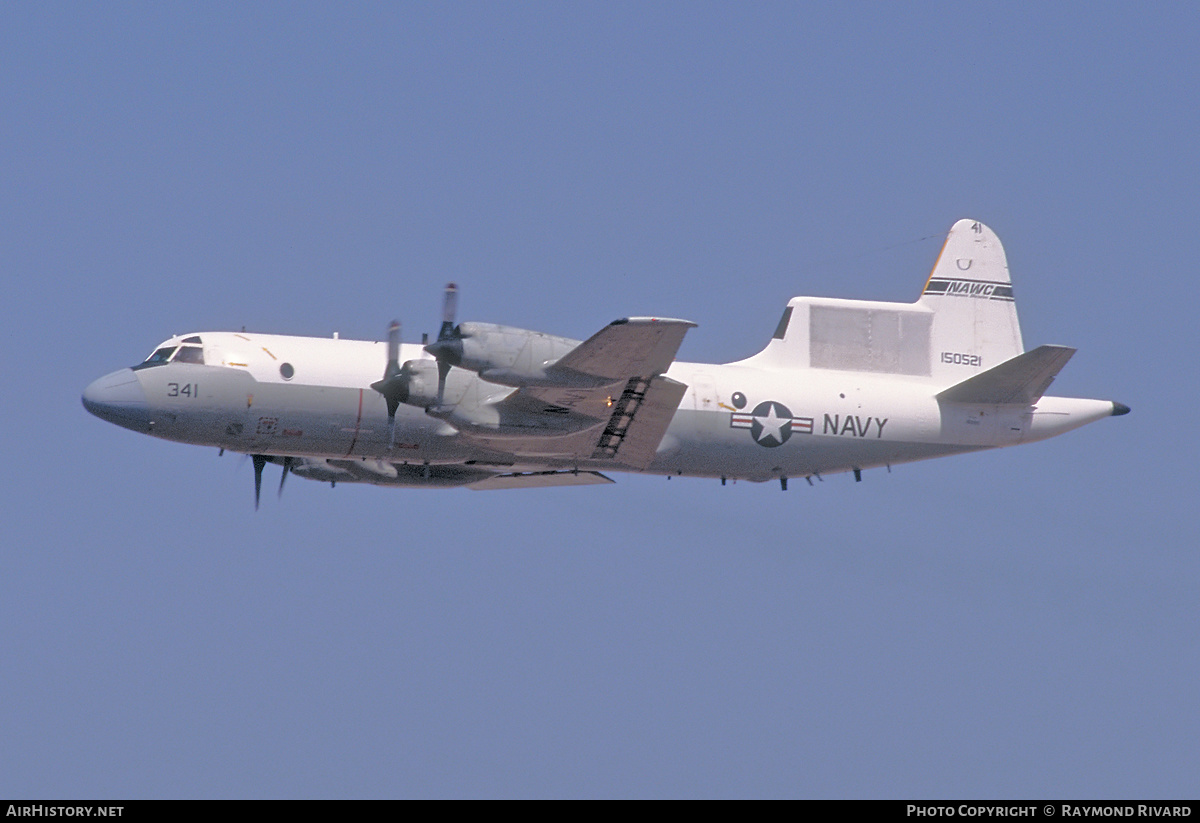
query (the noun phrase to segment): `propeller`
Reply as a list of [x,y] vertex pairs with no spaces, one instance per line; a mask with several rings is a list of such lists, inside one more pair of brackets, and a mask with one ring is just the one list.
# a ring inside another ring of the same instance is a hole
[[395,418],[398,407],[408,396],[408,382],[401,369],[399,362],[401,327],[399,320],[393,320],[388,329],[387,350],[388,358],[383,379],[372,384],[372,388],[381,394],[387,402],[389,437],[389,450],[394,444]]
[[[383,396],[387,403],[389,438],[389,450],[394,446],[395,418],[399,404],[408,400],[411,375],[399,362],[401,328],[399,320],[394,320],[388,328],[387,349],[388,358],[383,378],[371,384],[372,388]],[[438,370],[438,407],[443,404],[446,379],[453,365],[461,360],[462,353],[461,334],[454,324],[457,308],[457,285],[449,282],[445,289],[443,305],[443,319],[436,342],[426,346],[425,350],[436,358]]]
[[266,455],[255,454],[250,457],[252,457],[254,472],[255,496],[255,506],[256,512],[259,508],[261,494],[262,476],[263,470],[267,461]]
[[452,282],[447,284],[444,294],[443,309],[443,321],[438,334],[438,341],[447,340],[455,335],[455,318],[457,310],[457,285]]
[[[243,460],[247,455],[251,458],[254,470],[255,500],[255,509],[258,510],[260,505],[263,469],[268,462],[275,462],[270,456],[259,454],[243,455]],[[278,494],[281,498],[286,478],[298,461],[296,457],[286,456],[279,459],[282,464],[283,469],[278,490]]]
[[456,284],[452,282],[447,284],[444,294],[443,309],[443,319],[436,342],[425,347],[425,351],[434,356],[438,365],[438,390],[437,403],[439,407],[443,405],[446,379],[455,360],[461,361],[462,353],[461,335],[455,324],[457,310],[458,292]]
[[282,472],[278,492],[278,497],[281,498],[286,478],[290,472],[295,461],[295,458],[291,456],[285,456],[282,461]]

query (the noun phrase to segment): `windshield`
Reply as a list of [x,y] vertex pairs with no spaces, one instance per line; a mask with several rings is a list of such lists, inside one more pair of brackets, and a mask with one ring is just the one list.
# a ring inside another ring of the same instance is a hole
[[[196,345],[168,345],[159,348],[152,353],[146,360],[131,368],[138,370],[163,365],[169,362],[181,362],[204,365],[203,347]],[[198,342],[200,338],[188,338]]]
[[167,346],[158,349],[145,360],[141,365],[146,366],[150,366],[163,364],[169,361],[172,355],[176,350],[177,346]]

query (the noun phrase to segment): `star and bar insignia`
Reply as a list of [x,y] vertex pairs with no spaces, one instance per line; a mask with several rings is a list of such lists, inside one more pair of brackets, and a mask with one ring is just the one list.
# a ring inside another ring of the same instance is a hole
[[730,415],[730,428],[749,429],[752,437],[758,444],[767,447],[777,447],[786,442],[793,433],[811,434],[813,430],[813,417],[794,417],[787,407],[775,401],[764,401],[756,406],[751,412],[735,412]]

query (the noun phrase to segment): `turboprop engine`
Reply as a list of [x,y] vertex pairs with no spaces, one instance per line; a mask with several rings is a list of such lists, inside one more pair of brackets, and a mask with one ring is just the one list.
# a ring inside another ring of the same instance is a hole
[[[547,371],[554,363],[579,345],[580,341],[518,328],[486,323],[466,322],[457,326],[445,337],[427,346],[426,350],[439,361],[474,372],[487,381],[508,386],[554,385],[559,386],[571,384],[569,376]],[[595,382],[580,375],[582,382],[590,386]]]
[[469,322],[456,325],[457,287],[451,282],[446,289],[442,324],[436,341],[424,347],[433,359],[413,359],[400,364],[400,324],[394,321],[388,330],[388,359],[383,379],[371,384],[387,401],[389,440],[394,439],[396,411],[401,403],[421,408],[430,416],[447,421],[458,428],[485,431],[494,438],[509,429],[521,437],[558,436],[574,430],[580,420],[566,421],[539,419],[536,425],[511,408],[505,414],[497,405],[510,395],[513,388],[593,389],[611,384],[613,380],[560,365],[559,361],[581,345],[581,341],[503,325]]
[[439,402],[439,367],[435,360],[425,359],[405,361],[399,372],[397,382],[403,386],[400,402],[422,408],[434,405]]

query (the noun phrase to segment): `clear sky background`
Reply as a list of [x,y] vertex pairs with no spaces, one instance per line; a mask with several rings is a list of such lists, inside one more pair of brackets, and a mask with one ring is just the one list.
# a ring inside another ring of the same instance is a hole
[[[0,10],[0,247],[4,492],[0,508],[0,796],[91,797],[491,796],[1192,797],[1200,796],[1200,450],[1197,437],[1200,13],[1194,3],[602,4],[5,3]],[[814,487],[623,476],[611,487],[498,492],[394,490],[293,480],[255,513],[249,461],[136,435],[87,415],[78,396],[93,378],[139,361],[171,333],[223,329],[375,339],[400,315],[408,341],[437,328],[443,283],[461,284],[460,316],[584,338],[615,317],[650,313],[696,320],[680,359],[728,362],[764,346],[787,299],[797,294],[914,301],[952,223],[966,216],[987,222],[1006,244],[1026,343],[1077,346],[1053,392],[1124,401],[1134,412],[1031,446],[828,478]]]

